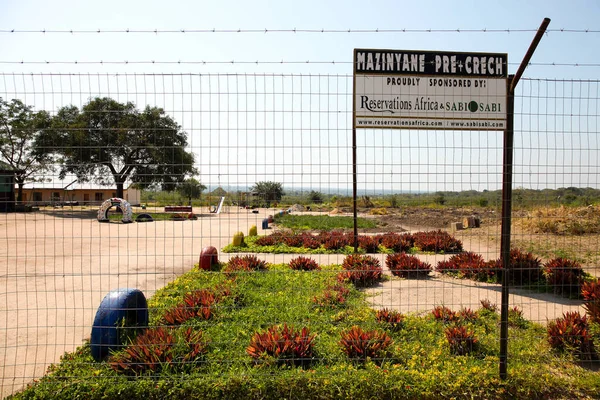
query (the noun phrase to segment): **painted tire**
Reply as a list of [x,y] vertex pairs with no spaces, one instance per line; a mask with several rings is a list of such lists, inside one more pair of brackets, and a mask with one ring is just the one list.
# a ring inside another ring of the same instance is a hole
[[154,221],[151,215],[146,213],[141,213],[143,214],[139,214],[136,218],[136,222],[140,223],[143,222],[154,222]]
[[109,209],[114,206],[121,209],[123,215],[122,222],[125,223],[132,223],[133,221],[132,217],[133,211],[131,206],[126,200],[119,198],[110,198],[102,203],[98,211],[97,216],[97,220],[100,222],[109,222],[108,213]]
[[140,290],[131,288],[119,288],[108,293],[102,301],[97,311],[93,324],[91,335],[91,351],[93,358],[97,361],[101,361],[107,357],[111,351],[119,349],[122,344],[117,325],[121,325],[124,320],[124,327],[148,327],[148,310],[146,298]]

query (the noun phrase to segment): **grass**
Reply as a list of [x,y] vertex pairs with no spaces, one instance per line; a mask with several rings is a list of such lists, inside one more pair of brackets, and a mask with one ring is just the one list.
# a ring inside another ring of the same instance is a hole
[[[313,215],[302,215],[286,214],[282,216],[280,215],[275,215],[275,221],[280,227],[296,230],[322,230],[345,229],[353,229],[353,217],[341,216]],[[358,227],[362,229],[377,227],[377,223],[373,220],[362,218],[358,218]]]
[[[151,326],[156,326],[167,309],[176,305],[191,291],[223,285],[229,287],[233,293],[230,299],[217,305],[211,320],[189,320],[185,325],[204,332],[209,351],[199,362],[184,365],[164,364],[158,371],[131,377],[117,372],[106,363],[94,363],[87,345],[63,356],[61,362],[50,367],[46,376],[13,398],[93,399],[224,398],[236,399],[281,398],[321,399],[326,398],[471,398],[578,398],[595,397],[600,389],[600,374],[582,368],[571,357],[553,354],[546,342],[544,327],[530,323],[509,327],[509,377],[505,382],[498,379],[499,341],[499,317],[495,312],[481,311],[478,319],[468,325],[478,338],[477,351],[465,356],[453,355],[444,335],[445,325],[432,317],[431,313],[406,315],[402,329],[396,330],[377,322],[375,311],[368,307],[364,294],[348,284],[343,284],[349,291],[347,303],[335,308],[320,308],[312,302],[312,298],[336,282],[339,266],[322,266],[322,271],[307,272],[293,271],[286,265],[270,265],[268,271],[232,274],[193,270],[183,275],[160,290],[149,300]],[[301,367],[266,362],[256,365],[246,353],[252,334],[273,325],[285,323],[298,327],[307,326],[316,335],[313,360]],[[350,361],[339,346],[340,334],[353,326],[359,326],[364,330],[386,330],[394,341],[386,358],[360,362]]]

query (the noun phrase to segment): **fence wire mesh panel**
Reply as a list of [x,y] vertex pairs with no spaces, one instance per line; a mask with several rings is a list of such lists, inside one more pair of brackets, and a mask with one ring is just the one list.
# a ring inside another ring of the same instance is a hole
[[[360,379],[387,376],[388,370],[421,370],[428,374],[449,357],[479,377],[498,376],[500,276],[510,274],[509,365],[519,365],[519,374],[540,363],[552,363],[556,352],[597,365],[597,324],[600,319],[599,259],[600,207],[599,81],[522,79],[515,94],[515,146],[511,270],[502,271],[500,257],[502,162],[502,131],[357,129],[357,153],[359,254],[353,254],[352,137],[352,75],[314,74],[1,74],[1,138],[0,269],[0,366],[3,397],[42,378],[55,391],[109,389],[128,381],[159,388],[165,381],[211,388],[223,386],[222,393],[279,370],[302,398],[301,379],[332,380],[350,369]],[[451,380],[460,373],[443,371],[438,379]]]

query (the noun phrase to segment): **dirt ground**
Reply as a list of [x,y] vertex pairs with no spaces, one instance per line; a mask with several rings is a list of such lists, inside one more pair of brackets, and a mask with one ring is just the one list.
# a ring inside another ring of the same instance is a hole
[[[212,245],[220,249],[231,241],[232,234],[238,231],[247,233],[250,226],[257,225],[260,234],[270,233],[261,229],[262,220],[277,210],[260,209],[257,213],[235,208],[219,215],[204,214],[196,221],[161,221],[141,224],[97,223],[94,211],[64,209],[25,213],[2,214],[0,220],[0,393],[4,397],[43,375],[47,367],[67,351],[72,351],[89,337],[94,316],[101,300],[110,290],[125,287],[139,287],[149,298],[159,288],[193,267],[203,247]],[[447,278],[434,273],[428,280],[407,280],[392,278],[377,287],[368,290],[373,307],[391,307],[407,312],[424,312],[441,303],[455,309],[465,306],[476,309],[483,298],[499,304],[500,286]],[[444,213],[436,209],[406,211],[383,216],[361,215],[382,220],[383,224],[373,231],[408,231],[443,228],[465,216],[473,214],[473,210],[459,209]],[[543,323],[569,310],[580,309],[581,303],[546,294],[515,292],[511,298],[512,305],[521,306],[527,319]],[[476,251],[488,259],[499,258],[498,216],[490,212],[481,216],[482,228],[456,232],[467,250]],[[313,255],[314,260],[322,264],[341,263],[343,255]],[[286,262],[298,255],[259,255],[268,262]],[[434,265],[449,256],[441,255],[419,255],[421,259]],[[225,261],[232,255],[220,254],[220,260]],[[376,257],[385,265],[384,254]]]

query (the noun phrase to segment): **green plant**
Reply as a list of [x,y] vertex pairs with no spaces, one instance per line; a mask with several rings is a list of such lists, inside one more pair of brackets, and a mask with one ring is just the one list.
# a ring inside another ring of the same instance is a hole
[[236,232],[233,236],[232,244],[237,247],[242,246],[242,245],[244,242],[244,236],[243,232]]
[[368,255],[353,254],[345,257],[345,258],[342,264],[344,271],[339,274],[339,280],[348,280],[358,287],[365,287],[370,286],[378,282],[382,279],[382,272],[383,272],[378,259]]
[[595,322],[600,324],[600,281],[595,281],[591,282],[587,282],[583,284],[581,293],[584,300],[584,307],[591,321]]
[[401,313],[397,311],[384,308],[376,311],[376,320],[379,322],[384,324],[389,327],[394,331],[400,330],[404,326],[405,316]]
[[312,259],[307,257],[300,256],[293,259],[289,261],[289,266],[292,270],[307,271],[319,270],[321,269],[316,261]]
[[508,315],[508,321],[510,326],[522,329],[526,328],[529,325],[523,314],[523,310],[517,306],[513,306],[515,307],[509,308]]
[[555,258],[544,264],[544,271],[547,283],[550,285],[555,293],[568,296],[579,296],[581,293],[581,287],[584,283],[585,273],[581,266],[578,262],[562,258]]
[[344,353],[352,360],[362,362],[369,360],[379,360],[386,356],[388,348],[393,342],[390,336],[385,332],[376,330],[365,331],[358,326],[354,326],[348,330],[341,333],[341,339],[339,343]]
[[389,268],[393,275],[405,278],[424,278],[428,276],[432,269],[430,264],[423,262],[414,256],[403,253],[396,253],[386,255],[386,266]]
[[457,325],[446,328],[444,331],[445,336],[450,346],[451,352],[456,355],[466,355],[474,351],[478,343],[478,341],[473,330],[461,325]]
[[313,357],[313,347],[316,334],[311,335],[309,330],[306,326],[300,330],[296,330],[286,324],[282,326],[273,326],[262,332],[258,332],[253,335],[245,352],[257,362],[273,359],[278,363],[296,365],[301,365],[309,363]]
[[598,358],[594,346],[592,337],[590,333],[590,327],[586,316],[582,316],[577,312],[566,312],[562,317],[548,323],[548,340],[551,347],[560,351],[569,351],[575,353],[581,360],[597,360]]

